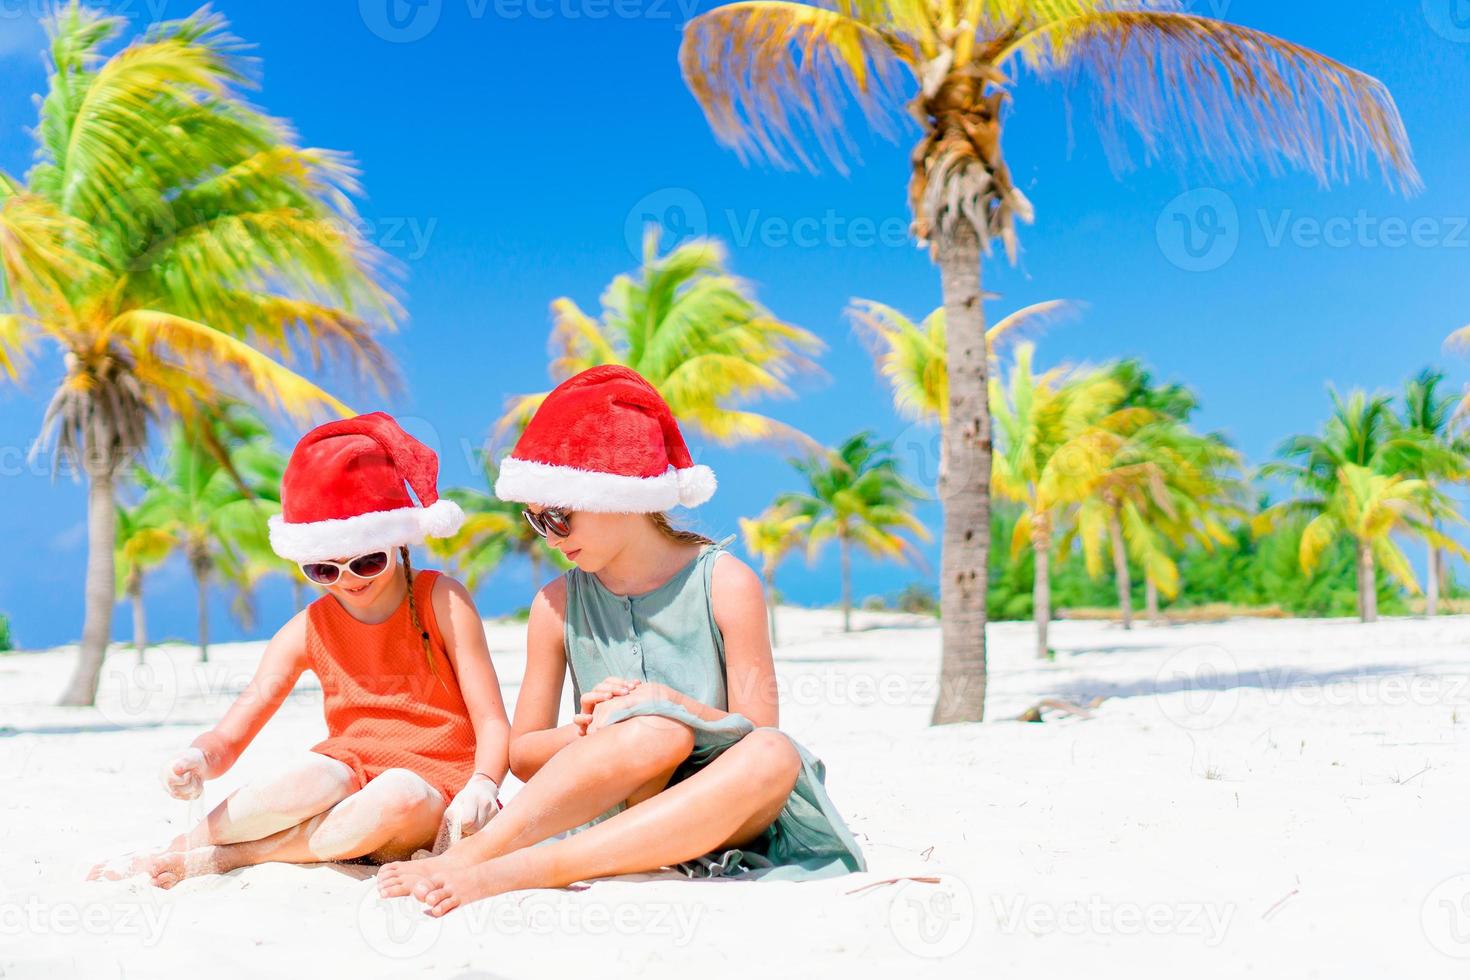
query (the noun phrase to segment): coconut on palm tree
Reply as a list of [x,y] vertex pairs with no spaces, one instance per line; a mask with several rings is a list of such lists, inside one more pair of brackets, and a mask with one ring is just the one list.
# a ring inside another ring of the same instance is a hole
[[778,645],[776,608],[777,600],[774,579],[775,572],[787,555],[801,546],[811,525],[811,516],[789,507],[772,506],[754,518],[738,518],[747,552],[759,559],[768,615],[768,628],[772,646]]
[[342,154],[299,146],[289,126],[252,108],[240,94],[248,66],[221,18],[205,9],[185,20],[160,23],[113,54],[106,50],[128,23],[70,0],[47,19],[49,70],[46,95],[39,103],[37,161],[22,181],[0,172],[0,367],[14,380],[25,370],[27,349],[41,343],[61,351],[64,373],[47,408],[36,449],[46,448],[88,483],[88,555],[85,620],[78,664],[62,703],[91,704],[111,628],[117,478],[145,446],[151,422],[171,416],[193,423],[226,392],[238,393],[304,421],[325,413],[350,414],[346,406],[292,368],[295,363],[349,365],[382,380],[389,362],[375,335],[401,314],[384,283],[382,255],[362,238],[350,195],[357,191],[352,163]]
[[1001,144],[1004,113],[1025,75],[1039,81],[1083,77],[1094,85],[1101,119],[1136,131],[1150,159],[1173,146],[1234,172],[1262,158],[1273,172],[1285,165],[1310,172],[1323,184],[1361,169],[1371,157],[1403,188],[1418,184],[1406,135],[1392,98],[1378,81],[1322,54],[1260,31],[1139,0],[937,0],[928,4],[885,0],[818,5],[784,0],[737,0],[691,19],[679,56],[683,76],[717,136],[742,154],[784,165],[813,163],[813,146],[843,167],[851,142],[845,127],[854,102],[878,131],[891,135],[904,107],[921,128],[912,155],[908,194],[916,239],[927,243],[940,272],[943,301],[953,341],[940,492],[945,514],[941,566],[942,658],[935,723],[976,720],[983,716],[991,435],[980,259],[997,236],[1013,258],[1017,247],[1015,224],[1032,220],[1033,207],[1014,182]]
[[1378,572],[1380,568],[1413,592],[1421,591],[1411,568],[1393,535],[1406,534],[1462,556],[1470,556],[1462,546],[1437,528],[1441,522],[1465,523],[1450,500],[1428,480],[1414,477],[1414,473],[1448,474],[1463,466],[1463,456],[1422,432],[1400,426],[1387,396],[1369,396],[1359,390],[1344,400],[1333,391],[1334,411],[1322,436],[1298,435],[1286,441],[1277,453],[1285,459],[1262,466],[1261,475],[1290,478],[1302,495],[1264,509],[1251,524],[1256,536],[1271,532],[1292,517],[1306,520],[1298,551],[1300,569],[1311,575],[1329,546],[1343,537],[1351,538],[1355,550],[1359,617],[1364,623],[1377,620]]
[[[618,275],[602,294],[600,318],[593,318],[565,296],[552,302],[551,377],[558,382],[600,364],[622,364],[640,373],[659,391],[679,421],[718,441],[783,440],[814,446],[811,440],[783,422],[739,407],[755,399],[791,396],[788,381],[798,372],[815,372],[816,366],[809,356],[822,349],[823,343],[808,331],[779,320],[754,298],[750,286],[727,272],[725,249],[715,240],[699,239],[683,242],[666,255],[658,255],[658,229],[650,227],[645,235],[643,261],[636,273]],[[496,440],[524,427],[549,392],[514,397],[494,430]]]
[[875,442],[872,433],[864,432],[852,436],[831,452],[791,461],[809,484],[806,491],[781,493],[773,506],[803,520],[808,561],[814,561],[828,541],[837,540],[840,549],[843,631],[851,630],[851,562],[854,548],[873,557],[922,564],[922,556],[904,531],[923,541],[931,538],[927,529],[912,513],[913,504],[928,497],[922,490],[903,477],[889,443]]

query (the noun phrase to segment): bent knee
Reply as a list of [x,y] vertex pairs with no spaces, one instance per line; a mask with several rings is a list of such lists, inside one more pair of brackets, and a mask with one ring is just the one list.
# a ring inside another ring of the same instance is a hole
[[417,774],[407,769],[396,768],[386,770],[371,781],[370,785],[381,809],[383,820],[396,823],[418,818],[433,811],[443,810],[444,804],[442,794]]
[[671,719],[655,716],[635,716],[613,724],[608,730],[625,743],[630,760],[645,763],[656,770],[676,765],[689,756],[694,746],[694,732],[687,726]]
[[329,806],[359,789],[357,774],[350,766],[334,758],[315,752],[308,752],[300,760],[284,769],[267,783],[273,796],[284,796],[292,805],[307,808]]
[[795,785],[801,769],[801,760],[799,754],[789,738],[776,729],[762,728],[754,731],[742,738],[739,744],[745,763],[758,773],[764,785],[769,787],[775,795],[786,796]]

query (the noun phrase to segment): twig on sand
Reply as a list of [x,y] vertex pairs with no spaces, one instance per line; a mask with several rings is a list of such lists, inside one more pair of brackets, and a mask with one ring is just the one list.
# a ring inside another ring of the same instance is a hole
[[848,891],[844,894],[852,895],[875,888],[905,881],[912,881],[930,884],[941,884],[941,878],[937,876],[899,876],[870,883]]
[[1016,720],[1027,722],[1039,722],[1043,721],[1042,712],[1047,709],[1053,710],[1087,719],[1095,717],[1090,709],[1095,709],[1105,699],[1099,695],[1090,701],[1087,708],[1082,707],[1070,701],[1057,698],[1044,698],[1028,709],[1017,716]]
[[1422,775],[1430,770],[1430,766],[1426,765],[1424,768],[1405,778],[1399,779],[1394,779],[1393,781],[1400,785],[1405,785]]
[[1299,893],[1300,888],[1294,888],[1266,910],[1261,917],[1263,920],[1267,920],[1290,899]]

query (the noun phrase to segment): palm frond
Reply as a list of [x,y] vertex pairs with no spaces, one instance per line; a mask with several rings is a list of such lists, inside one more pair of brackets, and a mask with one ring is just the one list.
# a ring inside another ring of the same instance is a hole
[[813,141],[842,173],[847,161],[857,154],[843,124],[848,109],[855,104],[877,132],[892,133],[901,114],[905,66],[912,75],[921,59],[918,51],[897,32],[877,19],[865,24],[860,5],[846,4],[839,10],[777,0],[752,0],[724,5],[695,18],[686,25],[679,56],[682,74],[718,138],[732,147],[744,159],[763,159],[787,169],[795,162],[814,170],[817,166],[803,144]]
[[[1036,73],[1085,73],[1097,87],[1102,115],[1114,132],[1122,122],[1137,132],[1149,157],[1159,156],[1168,141],[1182,154],[1187,149],[1228,172],[1250,173],[1255,160],[1262,159],[1273,174],[1289,166],[1311,173],[1323,183],[1366,172],[1370,160],[1377,162],[1386,180],[1409,192],[1420,186],[1401,118],[1389,92],[1378,80],[1303,46],[1238,25],[1181,12],[1138,9],[1089,11],[1056,18],[1019,36],[995,59],[1001,67],[1014,56]],[[1126,150],[1114,143],[1115,161],[1126,162]]]

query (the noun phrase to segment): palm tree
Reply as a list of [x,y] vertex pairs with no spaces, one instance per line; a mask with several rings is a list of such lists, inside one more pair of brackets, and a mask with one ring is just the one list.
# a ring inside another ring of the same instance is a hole
[[64,373],[46,411],[35,451],[52,448],[54,464],[81,474],[88,483],[88,557],[81,653],[62,704],[91,704],[111,630],[117,477],[144,448],[151,422],[171,415],[193,423],[226,392],[242,393],[302,421],[327,413],[351,414],[345,405],[289,367],[298,361],[351,365],[384,383],[389,362],[375,335],[399,317],[399,307],[381,283],[385,270],[380,253],[362,238],[349,195],[358,192],[350,160],[339,153],[300,147],[287,124],[255,111],[238,93],[246,67],[223,19],[205,9],[185,20],[162,23],[110,56],[103,50],[128,24],[70,0],[47,20],[50,62],[47,92],[39,107],[37,162],[22,181],[0,172],[0,367],[16,381],[27,349],[43,341],[61,351]]
[[1345,401],[1333,391],[1334,412],[1322,437],[1300,435],[1287,440],[1278,452],[1284,460],[1261,467],[1262,476],[1288,476],[1304,495],[1266,508],[1253,520],[1252,529],[1257,536],[1269,533],[1291,518],[1307,519],[1298,550],[1300,568],[1310,575],[1329,546],[1345,534],[1353,539],[1356,557],[1359,616],[1364,623],[1377,620],[1377,567],[1382,567],[1409,590],[1420,591],[1412,569],[1391,535],[1406,532],[1438,547],[1466,556],[1465,548],[1436,529],[1437,521],[1464,523],[1449,500],[1427,480],[1407,477],[1412,472],[1450,473],[1463,464],[1459,454],[1420,432],[1398,426],[1388,397],[1354,392]]
[[[195,433],[179,423],[173,427],[165,472],[156,476],[140,469],[138,477],[144,495],[138,506],[139,519],[157,531],[170,553],[182,553],[196,587],[200,662],[208,660],[209,628],[207,601],[209,585],[217,575],[226,578],[248,595],[264,569],[280,566],[270,559],[267,519],[279,511],[279,487],[262,486],[250,469],[250,449],[269,447],[269,433],[259,420],[236,405],[212,421],[209,441],[225,448],[224,462]],[[249,620],[248,604],[234,606],[235,614]]]
[[929,532],[912,513],[912,505],[928,496],[901,475],[889,442],[874,442],[872,432],[863,432],[853,436],[825,455],[790,460],[809,484],[806,492],[788,492],[778,495],[773,506],[805,519],[808,562],[814,561],[826,543],[835,538],[839,543],[841,558],[843,632],[851,630],[851,556],[854,546],[872,556],[922,564],[922,558],[915,545],[901,533],[906,530],[921,540],[930,540]]
[[998,436],[992,476],[996,493],[1024,504],[1011,536],[1012,557],[1019,557],[1028,546],[1034,552],[1033,608],[1036,627],[1036,651],[1039,658],[1049,657],[1048,633],[1051,615],[1050,562],[1057,532],[1071,512],[1092,496],[1130,433],[1153,417],[1147,409],[1117,407],[1125,388],[1108,370],[1065,372],[1057,369],[1038,375],[1032,370],[1033,346],[1028,343],[1018,346],[1009,382],[1003,386],[999,378],[992,376],[990,402]]
[[522,555],[530,561],[533,590],[539,590],[542,584],[541,566],[544,561],[563,571],[573,565],[534,531],[522,515],[523,503],[498,499],[492,491],[499,471],[489,453],[479,450],[475,454],[490,492],[467,488],[450,488],[442,495],[458,503],[466,516],[460,531],[450,538],[430,540],[426,545],[430,553],[454,562],[470,591],[475,592],[507,556]]
[[[1470,459],[1470,444],[1461,433],[1451,433],[1451,425],[1456,399],[1438,394],[1438,389],[1444,380],[1444,374],[1438,370],[1426,368],[1407,384],[1403,397],[1403,413],[1401,423],[1405,428],[1444,449],[1456,463],[1437,471],[1431,467],[1415,466],[1411,474],[1433,487],[1440,481],[1463,482],[1470,478],[1466,461]],[[1438,546],[1431,542],[1427,546],[1426,592],[1426,614],[1434,617],[1438,612],[1438,602],[1447,578],[1447,564]]]
[[[915,235],[939,265],[943,302],[956,343],[949,367],[949,420],[942,435],[948,468],[939,481],[945,516],[941,567],[942,659],[934,723],[978,720],[983,716],[990,453],[987,356],[980,275],[981,256],[998,236],[1013,261],[1017,246],[1015,224],[1032,220],[1033,207],[1012,180],[1002,148],[1002,116],[1022,71],[1040,80],[1085,76],[1095,83],[1103,120],[1135,129],[1151,159],[1171,141],[1228,171],[1245,171],[1260,156],[1274,173],[1284,164],[1313,173],[1323,184],[1362,169],[1370,156],[1406,190],[1418,183],[1403,125],[1389,93],[1378,81],[1307,48],[1245,27],[1176,10],[1153,9],[1138,0],[938,0],[924,4],[901,0],[842,0],[831,7],[785,0],[737,0],[693,18],[686,26],[679,57],[684,78],[718,137],[745,157],[812,166],[811,142],[843,170],[852,144],[844,126],[854,101],[879,132],[892,133],[904,99],[922,131],[911,155],[909,198]],[[1113,159],[1126,163],[1120,139]]]
[[[786,380],[797,372],[817,370],[806,354],[818,352],[824,344],[808,331],[780,321],[754,299],[748,285],[725,271],[726,252],[717,241],[700,239],[684,242],[665,255],[658,255],[658,229],[650,227],[645,234],[643,264],[636,273],[618,275],[602,295],[602,316],[595,320],[565,296],[552,302],[551,377],[558,382],[592,366],[617,363],[633,368],[658,389],[679,421],[722,443],[775,439],[814,445],[808,438],[782,422],[736,407],[755,398],[792,395]],[[549,392],[513,397],[495,429],[494,439],[524,427]]]
[[776,609],[777,605],[774,576],[779,565],[790,552],[800,546],[811,523],[811,516],[790,509],[772,506],[755,518],[739,517],[739,525],[742,531],[747,552],[760,560],[768,613],[768,625],[772,647],[778,645]]
[[1074,529],[1082,544],[1087,572],[1095,578],[1101,571],[1101,550],[1110,549],[1123,629],[1132,629],[1132,589],[1129,557],[1142,567],[1147,592],[1146,607],[1151,618],[1158,619],[1158,594],[1161,588],[1170,598],[1177,594],[1179,573],[1171,552],[1193,541],[1207,549],[1232,541],[1225,520],[1244,518],[1245,484],[1230,475],[1242,465],[1239,456],[1219,437],[1191,432],[1185,423],[1198,405],[1193,393],[1180,384],[1156,385],[1137,361],[1122,361],[1111,370],[1124,389],[1118,406],[1148,410],[1154,419],[1130,432],[1109,462],[1092,495],[1078,506]]
[[115,563],[117,583],[116,593],[127,598],[131,606],[134,644],[140,662],[144,660],[147,643],[147,628],[146,611],[143,595],[144,578],[148,570],[160,564],[168,557],[170,542],[167,533],[146,524],[138,506],[128,507],[118,504]]
[[[948,346],[944,307],[938,307],[917,324],[898,310],[873,300],[853,299],[846,311],[856,330],[869,345],[881,374],[892,387],[895,408],[902,418],[946,424],[948,417]],[[1047,300],[1023,307],[1002,318],[985,331],[990,367],[994,368],[1001,342],[1019,338],[1024,331],[1078,312],[1079,304],[1065,300]]]

